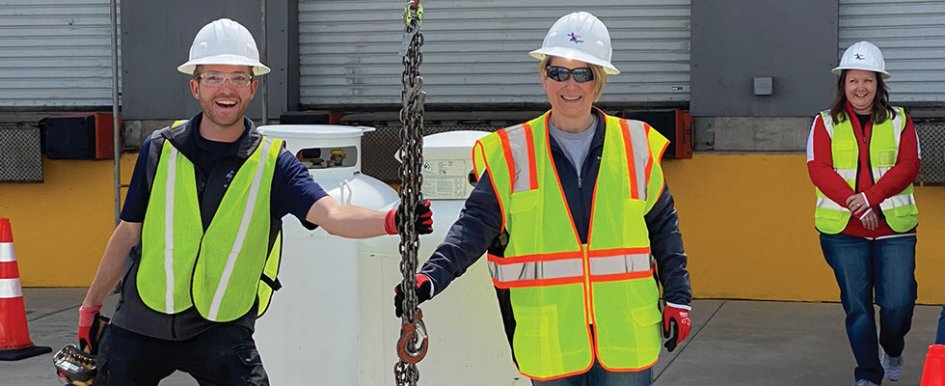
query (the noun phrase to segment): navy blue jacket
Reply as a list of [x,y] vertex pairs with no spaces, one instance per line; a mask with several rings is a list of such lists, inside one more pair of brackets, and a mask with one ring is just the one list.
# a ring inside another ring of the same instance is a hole
[[[501,256],[506,244],[503,240],[508,235],[500,234],[502,218],[498,202],[488,173],[484,173],[467,200],[458,220],[452,225],[445,238],[422,268],[421,273],[429,276],[433,283],[435,295],[441,292],[456,278],[460,276],[488,250],[492,253]],[[666,184],[654,207],[645,215],[652,252],[657,263],[657,275],[663,287],[664,301],[678,305],[689,305],[692,297],[688,272],[686,268],[687,257],[684,251],[673,198]],[[551,152],[574,222],[582,242],[586,244],[594,188],[599,169],[604,142],[605,120],[599,115],[597,128],[579,178],[573,166],[557,143],[551,137]],[[511,321],[510,306],[504,302],[508,291],[497,289],[507,329]]]

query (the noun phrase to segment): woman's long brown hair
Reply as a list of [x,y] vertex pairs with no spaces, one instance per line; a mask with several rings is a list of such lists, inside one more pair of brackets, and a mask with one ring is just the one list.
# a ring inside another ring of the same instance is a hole
[[[883,122],[887,119],[894,118],[896,113],[889,104],[889,90],[880,73],[874,72],[877,84],[872,107],[871,120],[875,125]],[[845,93],[845,81],[849,70],[842,70],[841,74],[838,78],[837,86],[835,92],[835,97],[830,109],[834,124],[836,124],[848,118],[845,108],[847,100]]]

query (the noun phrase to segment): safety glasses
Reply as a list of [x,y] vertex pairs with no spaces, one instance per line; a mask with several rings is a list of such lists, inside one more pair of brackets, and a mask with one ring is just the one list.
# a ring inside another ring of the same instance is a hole
[[244,73],[232,73],[228,74],[213,72],[209,72],[198,75],[196,78],[202,85],[213,88],[220,87],[227,81],[228,81],[235,87],[239,88],[248,87],[251,83],[253,79],[252,75]]
[[585,67],[570,69],[559,66],[552,66],[550,65],[545,68],[547,77],[553,80],[560,82],[566,81],[570,78],[573,77],[576,83],[585,83],[594,80],[594,76],[592,71],[589,67]]

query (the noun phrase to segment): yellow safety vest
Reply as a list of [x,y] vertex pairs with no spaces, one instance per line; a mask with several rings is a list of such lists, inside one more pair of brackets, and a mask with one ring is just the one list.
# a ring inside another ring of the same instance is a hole
[[[894,166],[898,157],[900,139],[905,126],[906,118],[905,111],[900,107],[895,107],[896,116],[881,123],[873,123],[870,140],[869,151],[872,178],[875,183],[890,169]],[[831,141],[831,151],[834,169],[855,192],[859,161],[859,149],[850,117],[834,125],[830,110],[819,113]],[[897,232],[905,232],[917,226],[917,209],[913,192],[914,186],[910,183],[903,191],[882,201],[879,206],[890,228]],[[821,232],[828,234],[838,234],[844,230],[851,216],[849,209],[833,201],[816,188],[817,201],[815,212],[815,226]]]
[[281,140],[272,140],[263,136],[255,150],[245,161],[231,181],[214,216],[205,232],[202,226],[193,163],[179,152],[168,140],[164,141],[153,183],[142,230],[142,254],[137,277],[137,288],[142,301],[153,310],[167,314],[176,314],[194,306],[203,318],[218,322],[232,321],[246,314],[258,299],[260,314],[266,309],[273,291],[268,285],[260,285],[263,275],[271,281],[275,280],[279,262],[281,240],[277,239],[271,251],[268,246],[270,230],[270,189],[277,159],[283,145]]
[[570,213],[551,155],[546,114],[530,122],[503,129],[480,139],[472,150],[477,175],[488,171],[503,214],[503,227],[510,235],[503,257],[488,255],[489,266],[494,286],[509,290],[516,326],[512,344],[519,369],[524,375],[537,380],[554,379],[583,373],[590,369],[596,356],[604,368],[617,371],[640,371],[655,364],[660,350],[658,291],[653,275],[648,234],[644,216],[655,203],[664,185],[660,159],[669,141],[645,123],[605,115],[606,127],[603,152],[592,205],[588,244],[582,244]]

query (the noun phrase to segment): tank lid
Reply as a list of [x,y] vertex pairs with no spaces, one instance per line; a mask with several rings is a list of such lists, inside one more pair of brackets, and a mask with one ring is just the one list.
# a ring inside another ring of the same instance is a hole
[[491,133],[484,131],[460,130],[462,131],[453,131],[440,133],[429,135],[424,137],[423,144],[424,149],[431,148],[444,149],[448,148],[471,149],[475,142],[486,135]]
[[287,124],[285,125],[271,125],[259,126],[258,129],[262,134],[275,137],[284,138],[328,139],[333,139],[356,138],[360,137],[365,133],[375,131],[375,127],[359,126],[327,125],[315,125]]

